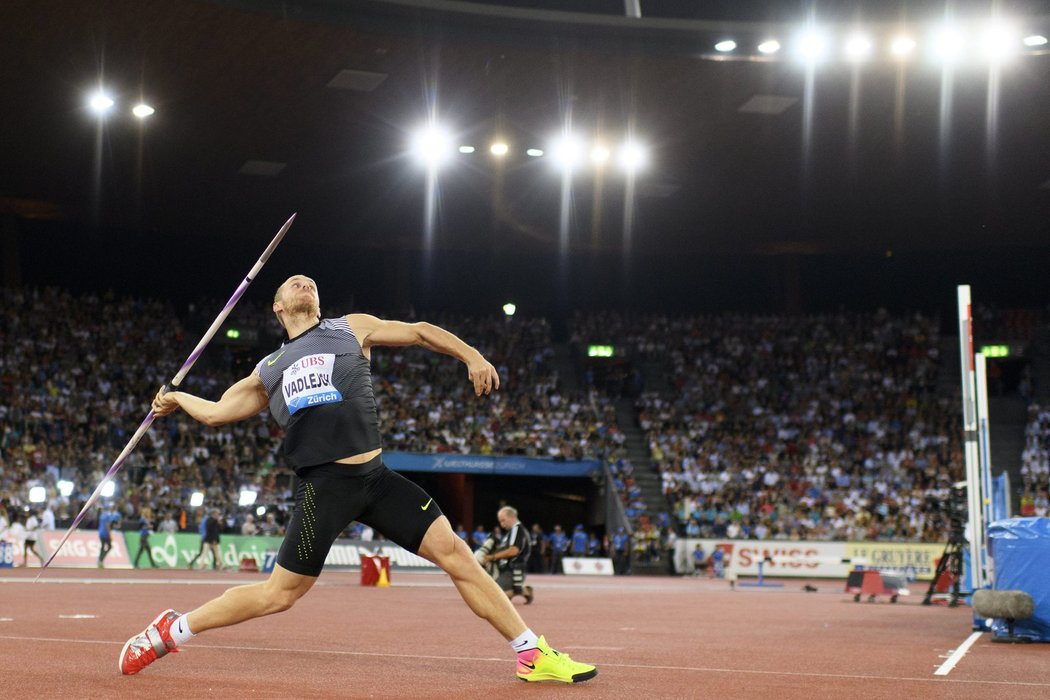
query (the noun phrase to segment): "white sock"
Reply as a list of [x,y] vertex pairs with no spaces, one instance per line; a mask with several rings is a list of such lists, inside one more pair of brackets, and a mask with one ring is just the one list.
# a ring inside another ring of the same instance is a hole
[[188,622],[188,614],[183,614],[172,623],[169,630],[172,638],[175,642],[177,647],[181,647],[183,643],[189,640],[195,635],[190,629]]
[[516,652],[521,652],[538,647],[538,636],[528,627],[523,633],[510,642],[512,649]]

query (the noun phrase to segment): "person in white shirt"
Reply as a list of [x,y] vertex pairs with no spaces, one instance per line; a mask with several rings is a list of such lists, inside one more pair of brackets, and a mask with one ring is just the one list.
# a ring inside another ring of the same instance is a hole
[[44,531],[55,530],[56,526],[54,513],[49,503],[42,513],[40,519],[40,529]]
[[[21,521],[19,513],[13,512],[11,515],[11,522],[7,529],[6,540],[17,547],[19,544],[24,546],[26,531],[24,526]],[[12,550],[12,558],[17,550]]]
[[27,567],[28,554],[31,550],[40,561],[42,567],[44,559],[37,548],[37,543],[41,526],[41,522],[37,517],[35,511],[30,512],[25,524],[25,536],[23,552],[23,567]]

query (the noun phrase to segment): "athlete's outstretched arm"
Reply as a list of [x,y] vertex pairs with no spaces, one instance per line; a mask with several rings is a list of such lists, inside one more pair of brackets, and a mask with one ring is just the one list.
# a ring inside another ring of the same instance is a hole
[[221,425],[246,419],[257,414],[267,406],[268,398],[265,388],[257,373],[253,374],[240,380],[224,392],[218,402],[210,401],[182,391],[172,391],[164,393],[163,386],[154,399],[152,407],[156,416],[165,416],[180,408],[196,420],[210,426]]
[[475,349],[447,330],[426,322],[409,323],[385,320],[366,314],[350,314],[346,318],[366,355],[370,356],[370,348],[374,346],[418,346],[455,357],[467,365],[469,378],[473,384],[477,395],[488,394],[500,386],[499,376],[494,367]]

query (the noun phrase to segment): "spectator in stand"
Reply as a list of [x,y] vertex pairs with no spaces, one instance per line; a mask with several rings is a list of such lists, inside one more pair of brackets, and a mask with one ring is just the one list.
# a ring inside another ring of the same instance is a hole
[[258,534],[258,529],[253,515],[249,513],[245,517],[244,521],[241,526],[241,534],[247,536],[254,536]]
[[178,524],[174,518],[172,512],[168,511],[156,530],[164,534],[174,534],[178,532]]
[[469,534],[466,529],[462,523],[457,525],[456,534],[460,539],[469,544]]

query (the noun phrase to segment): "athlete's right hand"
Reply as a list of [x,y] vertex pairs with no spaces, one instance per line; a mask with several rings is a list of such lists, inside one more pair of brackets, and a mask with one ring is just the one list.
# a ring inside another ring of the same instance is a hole
[[179,403],[173,395],[176,392],[167,392],[167,385],[162,385],[152,402],[152,409],[156,417],[160,417],[168,415],[172,413],[179,408]]

